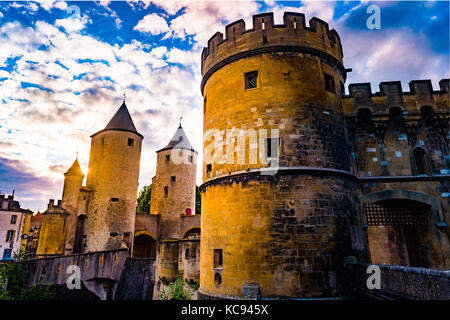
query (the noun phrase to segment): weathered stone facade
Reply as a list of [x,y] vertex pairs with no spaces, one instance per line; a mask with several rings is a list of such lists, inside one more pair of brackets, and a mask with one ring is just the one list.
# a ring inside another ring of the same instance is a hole
[[[449,134],[449,102],[448,79],[440,80],[440,90],[434,92],[430,80],[410,81],[410,92],[402,92],[400,81],[380,83],[380,92],[372,93],[370,84],[350,84],[350,95],[343,97],[343,103],[352,146],[352,161],[355,174],[359,177],[359,191],[368,215],[368,228],[369,246],[372,262],[399,265],[432,268],[448,268],[450,264],[450,247],[446,222],[450,219],[448,184],[450,171]],[[397,218],[393,222],[392,214]]]
[[[336,88],[345,81],[346,73],[342,65],[341,45],[336,32],[328,30],[327,24],[315,18],[310,21],[310,29],[305,27],[303,14],[284,14],[284,26],[274,26],[272,13],[253,16],[253,29],[245,31],[245,25],[242,20],[226,27],[227,38],[222,43],[221,34],[215,34],[202,54],[202,89],[205,99],[204,130],[225,130],[234,127],[238,130],[279,129],[279,168],[275,175],[261,175],[259,169],[269,166],[261,160],[267,151],[261,132],[258,132],[257,141],[243,141],[220,163],[224,150],[216,147],[210,169],[205,162],[202,200],[201,285],[201,294],[226,297],[240,296],[245,282],[259,283],[262,296],[310,297],[337,294],[336,278],[345,256],[356,255],[364,259],[365,253],[362,234],[359,230],[361,220],[356,184],[350,171],[348,154],[349,142],[346,133],[341,97]],[[255,88],[246,88],[245,77],[249,72],[257,72],[257,82]],[[223,262],[216,268],[212,263],[215,250],[222,250]],[[326,77],[338,85],[327,90],[324,84]],[[258,160],[251,164],[252,148],[259,155]],[[239,152],[244,149],[241,153],[244,161],[239,161]],[[205,151],[210,142],[205,139]]]
[[151,201],[150,214],[159,214],[161,218],[158,237],[162,240],[171,239],[180,239],[180,233],[179,227],[180,219],[180,215],[188,215],[195,214],[196,171],[197,153],[190,144],[181,126],[181,124],[167,146],[157,151],[156,174],[152,180],[152,197]]
[[[343,65],[343,52],[338,34],[322,21],[313,17],[306,28],[303,14],[284,13],[284,25],[274,25],[272,13],[253,16],[253,29],[246,30],[244,20],[226,25],[226,39],[219,31],[210,39],[202,54],[202,91],[204,99],[204,157],[202,195],[202,232],[200,268],[200,294],[206,298],[242,298],[250,285],[263,297],[314,297],[339,295],[344,281],[342,269],[345,258],[354,257],[361,262],[392,263],[441,268],[448,268],[450,255],[447,230],[449,165],[448,140],[448,80],[441,80],[441,91],[432,91],[431,81],[411,81],[411,92],[403,93],[398,82],[380,84],[380,93],[372,94],[368,84],[351,84],[349,96],[343,94],[347,70]],[[276,169],[267,171],[273,164],[268,154],[269,137],[275,137],[278,144]],[[373,206],[383,206],[383,216],[375,227],[370,211]],[[401,222],[412,216],[414,227],[401,227],[391,221],[390,214]],[[422,239],[414,246],[412,237],[404,238],[405,231]],[[415,151],[418,146],[427,154],[424,161],[417,160],[424,152]],[[378,191],[393,191],[387,194],[377,194]]]
[[[144,233],[147,232],[148,243],[155,243],[156,249],[156,261],[157,265],[154,298],[158,298],[157,293],[169,283],[179,276],[183,277],[187,283],[195,283],[199,281],[200,233],[200,215],[195,215],[196,185],[196,172],[197,152],[193,149],[180,123],[180,125],[168,145],[157,151],[156,174],[152,180],[152,189],[149,218],[142,215],[138,216],[139,229],[146,225]],[[190,237],[191,231],[195,231],[194,236]],[[141,235],[136,227],[137,235]]]

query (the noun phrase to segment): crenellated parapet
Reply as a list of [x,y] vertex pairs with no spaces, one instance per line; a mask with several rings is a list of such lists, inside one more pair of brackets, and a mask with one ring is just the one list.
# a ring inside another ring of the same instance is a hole
[[203,92],[204,85],[211,74],[225,65],[239,59],[258,54],[276,52],[301,52],[316,55],[328,60],[339,68],[345,78],[346,71],[342,63],[343,53],[340,39],[338,34],[334,29],[330,31],[327,23],[315,17],[309,20],[309,27],[306,26],[304,14],[300,13],[284,12],[282,25],[274,25],[273,13],[266,13],[253,16],[253,29],[247,29],[244,20],[235,21],[225,27],[225,36],[219,31],[209,39],[207,47],[203,49],[201,60],[201,67],[203,79],[201,87]]
[[412,115],[421,113],[421,108],[425,106],[430,107],[437,113],[448,113],[449,109],[449,87],[450,79],[443,79],[439,82],[440,90],[433,90],[431,80],[414,80],[409,82],[410,91],[404,93],[400,81],[382,82],[379,85],[379,92],[372,93],[371,83],[357,83],[349,85],[349,95],[345,95],[343,98],[344,111],[347,116],[356,116],[359,109],[368,109],[372,115],[389,115],[391,108],[396,107],[402,110],[403,115]]

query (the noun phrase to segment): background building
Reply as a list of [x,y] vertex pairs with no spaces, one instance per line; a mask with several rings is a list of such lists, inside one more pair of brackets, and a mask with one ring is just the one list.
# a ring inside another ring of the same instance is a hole
[[29,229],[27,238],[26,249],[26,255],[28,258],[32,258],[36,257],[36,253],[39,239],[41,222],[42,218],[42,213],[38,211],[36,214],[31,217],[30,229]]
[[20,208],[20,205],[18,201],[14,201],[14,191],[13,194],[5,197],[4,193],[0,195],[0,259],[5,260],[9,260],[13,258],[13,254],[17,252],[21,249],[25,250],[28,231],[31,223],[32,211]]

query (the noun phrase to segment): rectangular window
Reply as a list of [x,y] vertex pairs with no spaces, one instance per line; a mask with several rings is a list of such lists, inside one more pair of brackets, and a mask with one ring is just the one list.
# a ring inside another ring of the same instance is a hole
[[8,230],[7,233],[6,238],[6,242],[10,242],[13,241],[14,237],[14,235],[15,231],[13,230]]
[[170,155],[166,155],[166,162],[169,162],[170,160]]
[[206,172],[208,177],[212,176],[211,175],[212,169],[212,164],[207,164],[206,167]]
[[12,249],[5,249],[3,253],[3,260],[11,260],[11,257]]
[[189,154],[188,158],[188,162],[191,163],[193,162],[193,156],[190,156]]
[[206,108],[207,98],[205,95],[204,100],[204,107],[203,112],[205,115],[206,111]]
[[171,176],[171,180],[172,182],[176,182],[176,176]]
[[133,146],[134,144],[134,139],[128,138],[128,146]]
[[16,215],[12,215],[11,218],[11,224],[16,224],[17,216]]
[[335,86],[334,79],[331,75],[324,73],[325,87],[326,90],[331,92],[334,93],[335,93]]
[[278,137],[274,138],[269,138],[265,139],[265,158],[268,159],[278,159],[279,157],[279,152],[280,138]]
[[257,87],[257,85],[258,71],[255,71],[251,72],[245,73],[245,89],[252,89]]
[[168,186],[165,186],[164,189],[164,197],[167,198],[168,196]]
[[214,249],[214,268],[221,267],[222,267],[223,263],[222,249]]

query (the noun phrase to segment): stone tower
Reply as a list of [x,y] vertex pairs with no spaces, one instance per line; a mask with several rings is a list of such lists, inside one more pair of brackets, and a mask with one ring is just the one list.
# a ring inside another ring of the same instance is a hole
[[343,112],[341,95],[346,77],[340,38],[335,30],[329,30],[328,24],[314,17],[306,27],[304,14],[285,12],[283,25],[274,25],[272,12],[253,16],[253,29],[247,30],[243,19],[226,26],[226,39],[220,31],[210,39],[201,56],[202,74],[201,90],[204,98],[204,155],[202,195],[200,294],[204,296],[231,298],[250,294],[265,297],[316,297],[337,295],[342,281],[341,269],[347,256],[356,256],[358,260],[365,258],[365,253],[356,181],[351,171],[348,153],[349,144]]
[[69,169],[64,174],[64,184],[61,205],[70,215],[68,219],[67,236],[66,235],[65,254],[72,254],[75,237],[76,226],[77,222],[80,191],[82,187],[82,183],[85,175],[82,171],[77,157]]
[[89,252],[118,249],[125,247],[131,249],[135,224],[136,206],[142,140],[143,136],[137,132],[124,100],[124,102],[104,129],[92,135],[91,147],[87,180],[87,187],[91,190],[91,194],[87,212],[87,246],[84,250]]
[[159,214],[160,218],[159,222],[158,235],[159,246],[158,255],[158,266],[157,273],[159,278],[165,283],[173,280],[179,273],[179,241],[183,236],[180,229],[181,216],[195,214],[196,178],[196,161],[197,153],[191,145],[180,123],[180,124],[174,135],[165,147],[157,151],[157,157],[156,174],[152,180],[152,194],[150,208],[150,214]]
[[178,239],[180,236],[179,223],[181,214],[195,214],[196,176],[196,161],[197,153],[192,147],[180,123],[174,135],[165,147],[157,151],[157,157],[156,174],[152,181],[152,195],[150,211],[151,214],[160,214],[161,218],[158,238],[162,240],[173,239]]

